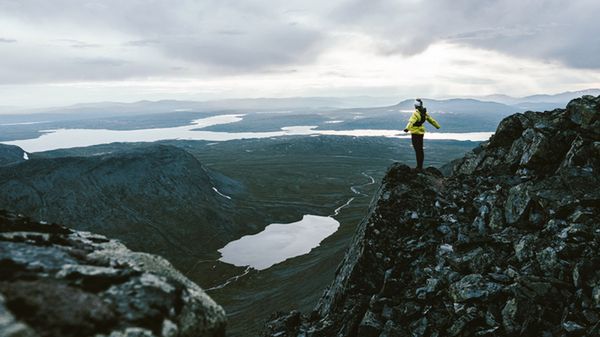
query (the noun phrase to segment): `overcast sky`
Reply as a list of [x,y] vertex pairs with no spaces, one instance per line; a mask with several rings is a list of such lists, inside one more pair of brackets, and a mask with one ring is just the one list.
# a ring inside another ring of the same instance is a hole
[[188,99],[199,100],[240,97],[331,96],[361,95],[411,97],[415,96],[434,97],[467,96],[500,93],[519,96],[600,87],[600,1],[594,0],[453,0],[288,0],[284,1],[264,0],[0,0],[0,106],[42,106],[94,101],[133,101],[143,99]]

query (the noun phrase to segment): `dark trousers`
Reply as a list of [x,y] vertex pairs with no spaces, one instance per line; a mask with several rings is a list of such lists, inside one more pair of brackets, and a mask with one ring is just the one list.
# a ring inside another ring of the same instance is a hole
[[423,168],[424,156],[423,143],[424,135],[412,134],[411,133],[412,145],[415,151],[416,156],[417,168],[421,169]]

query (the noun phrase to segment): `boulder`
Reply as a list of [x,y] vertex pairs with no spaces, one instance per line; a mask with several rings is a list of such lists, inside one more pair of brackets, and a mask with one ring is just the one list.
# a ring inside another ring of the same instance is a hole
[[456,302],[466,302],[471,300],[488,299],[499,293],[503,287],[496,283],[485,280],[481,274],[471,274],[463,277],[460,281],[456,282],[450,286],[449,293],[450,297]]
[[368,337],[375,337],[379,336],[382,331],[383,325],[372,311],[367,311],[360,323],[358,329],[358,335]]
[[529,187],[532,185],[528,183],[524,183],[513,187],[510,189],[504,207],[504,217],[507,223],[513,225],[517,223],[522,222],[528,216],[527,212],[528,212],[532,203],[532,199],[529,192]]
[[119,242],[91,233],[74,231],[62,226],[42,224],[12,213],[0,211],[0,336],[74,336],[157,336],[167,337],[178,336],[224,336],[226,318],[223,309],[207,296],[202,289],[182,275],[161,257],[131,251]]
[[588,95],[577,99],[572,100],[567,106],[566,111],[566,117],[579,128],[585,131],[595,134],[596,136],[600,135],[600,105],[597,98]]
[[502,120],[493,136],[490,139],[489,146],[490,148],[511,146],[513,142],[521,136],[526,125],[528,121],[523,114],[514,114]]

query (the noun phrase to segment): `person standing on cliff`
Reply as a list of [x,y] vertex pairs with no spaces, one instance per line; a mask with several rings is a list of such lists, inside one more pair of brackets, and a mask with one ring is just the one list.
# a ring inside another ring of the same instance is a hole
[[417,165],[416,169],[421,170],[423,169],[424,155],[423,142],[425,131],[424,122],[428,122],[438,129],[441,127],[438,122],[433,119],[427,112],[427,109],[424,107],[421,99],[417,98],[414,105],[415,106],[415,110],[409,119],[404,132],[411,132],[412,145],[415,151]]

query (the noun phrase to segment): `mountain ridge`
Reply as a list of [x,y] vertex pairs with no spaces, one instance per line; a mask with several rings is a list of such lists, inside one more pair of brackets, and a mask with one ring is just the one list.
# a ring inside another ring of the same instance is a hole
[[516,97],[498,94],[483,96],[479,98],[489,99],[496,102],[514,105],[514,104],[527,103],[566,103],[575,98],[587,95],[595,96],[600,95],[600,89],[594,88],[574,91],[567,91],[555,94],[537,94],[520,97]]
[[367,215],[358,227],[352,243],[336,272],[336,276],[313,311],[306,315],[296,312],[277,314],[267,326],[264,336],[339,336],[382,337],[399,336],[426,337],[449,336],[597,336],[600,319],[600,274],[597,270],[600,247],[600,178],[600,97],[584,96],[569,103],[566,108],[540,113],[515,114],[504,119],[493,137],[462,159],[448,165],[453,174],[447,178],[431,167],[421,173],[401,164],[394,164],[387,173]]
[[92,231],[122,240],[131,248],[165,256],[178,267],[184,269],[197,261],[198,257],[212,252],[238,235],[238,230],[224,214],[227,207],[232,207],[230,200],[219,196],[212,188],[216,186],[220,189],[220,182],[231,184],[225,177],[213,175],[193,156],[184,150],[173,146],[152,144],[140,146],[125,150],[83,157],[74,156],[47,158],[33,156],[30,160],[8,166],[0,166],[0,203],[6,208],[30,216],[39,221],[62,223],[75,229]]

